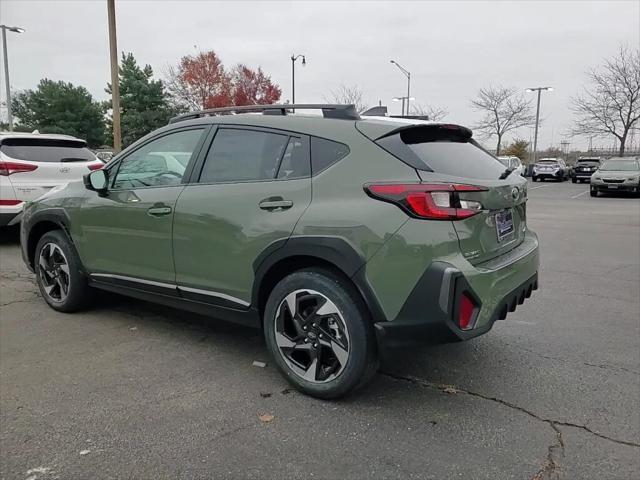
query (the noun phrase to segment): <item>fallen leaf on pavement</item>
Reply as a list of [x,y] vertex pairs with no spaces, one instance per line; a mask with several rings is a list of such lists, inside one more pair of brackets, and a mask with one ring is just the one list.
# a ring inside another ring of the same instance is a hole
[[441,388],[444,393],[450,394],[454,394],[459,393],[459,391],[455,386],[451,385],[442,385]]
[[262,423],[268,423],[272,421],[274,418],[274,416],[270,414],[262,414],[258,416]]

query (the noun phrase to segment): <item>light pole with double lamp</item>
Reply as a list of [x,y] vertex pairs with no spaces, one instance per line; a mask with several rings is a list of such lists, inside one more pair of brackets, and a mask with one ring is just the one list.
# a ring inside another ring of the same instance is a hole
[[[411,99],[410,92],[411,76],[410,72],[403,67],[394,60],[390,60],[390,63],[394,64],[407,78],[407,84],[406,107],[406,115],[408,116],[410,111],[409,108],[409,100]],[[403,102],[403,110],[402,114],[405,115],[404,108],[404,100]]]
[[533,164],[535,164],[537,160],[537,143],[539,120],[540,105],[541,95],[541,91],[553,91],[553,87],[532,87],[525,90],[528,92],[537,92],[537,102],[536,117],[534,138],[533,159]]
[[6,31],[17,33],[24,33],[25,29],[20,27],[0,25],[0,29],[2,30],[3,54],[4,60],[4,66],[6,93],[8,124],[9,131],[13,131],[13,122],[11,104],[10,82],[9,77],[8,57],[7,46]]

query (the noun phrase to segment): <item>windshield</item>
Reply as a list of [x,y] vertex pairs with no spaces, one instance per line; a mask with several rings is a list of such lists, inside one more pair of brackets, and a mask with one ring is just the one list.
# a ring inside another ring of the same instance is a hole
[[601,166],[600,170],[605,171],[640,171],[640,164],[635,160],[617,160],[615,161],[607,161]]

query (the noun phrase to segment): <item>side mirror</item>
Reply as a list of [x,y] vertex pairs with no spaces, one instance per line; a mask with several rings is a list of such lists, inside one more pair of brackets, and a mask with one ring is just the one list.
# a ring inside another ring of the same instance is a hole
[[85,187],[89,190],[95,191],[101,195],[105,195],[108,190],[108,175],[107,171],[100,169],[101,170],[96,170],[84,176],[84,181]]

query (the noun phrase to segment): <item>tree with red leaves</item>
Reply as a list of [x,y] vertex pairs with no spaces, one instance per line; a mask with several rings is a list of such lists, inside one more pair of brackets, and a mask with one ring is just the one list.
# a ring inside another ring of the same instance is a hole
[[280,98],[281,94],[281,90],[277,85],[273,84],[269,76],[265,74],[259,66],[257,70],[253,70],[242,64],[238,64],[232,72],[231,77],[232,102],[235,106],[256,104],[260,105],[276,103]]
[[177,67],[170,67],[167,73],[166,85],[173,101],[178,107],[184,110],[195,110],[235,105],[269,104],[279,101],[281,94],[281,89],[271,81],[270,77],[264,73],[259,66],[256,71],[240,63],[230,72],[226,71],[220,59],[214,51],[202,52],[195,56],[184,56]]

